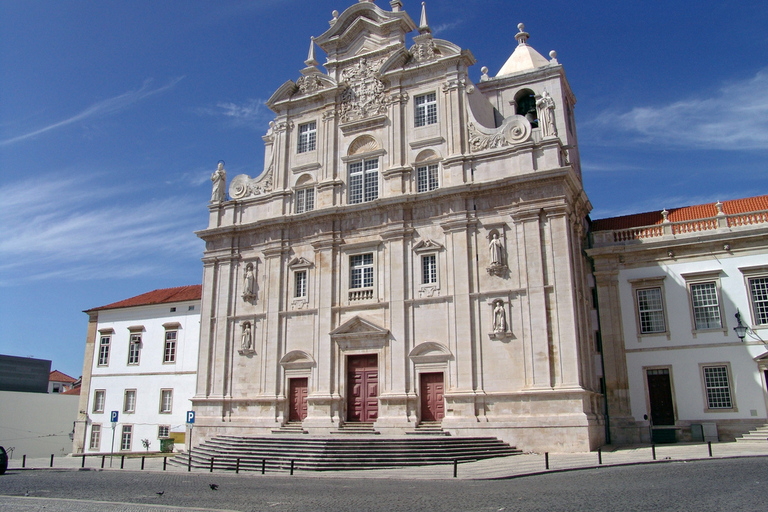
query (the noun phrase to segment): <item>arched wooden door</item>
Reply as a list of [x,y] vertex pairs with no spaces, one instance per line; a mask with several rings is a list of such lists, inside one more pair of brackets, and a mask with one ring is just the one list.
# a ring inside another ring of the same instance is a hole
[[376,354],[370,355],[348,356],[347,361],[347,422],[372,422],[377,419],[378,409],[378,359]]

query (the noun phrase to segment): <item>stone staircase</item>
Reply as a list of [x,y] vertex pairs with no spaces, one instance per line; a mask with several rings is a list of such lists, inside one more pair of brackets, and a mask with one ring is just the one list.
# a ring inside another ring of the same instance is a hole
[[746,442],[757,442],[768,443],[768,423],[753,430],[746,434],[744,434],[740,437],[736,438],[736,441],[741,443]]
[[301,435],[291,436],[285,435],[266,437],[244,437],[221,435],[208,440],[193,449],[191,454],[180,454],[169,460],[170,465],[189,466],[199,469],[210,469],[212,459],[214,470],[263,471],[286,471],[291,469],[309,471],[352,470],[447,464],[514,455],[522,452],[495,438],[482,437],[410,436],[387,437],[365,436],[333,436],[321,437]]

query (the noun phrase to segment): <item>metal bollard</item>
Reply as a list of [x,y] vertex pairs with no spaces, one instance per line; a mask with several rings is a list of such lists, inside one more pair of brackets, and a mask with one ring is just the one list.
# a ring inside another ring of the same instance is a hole
[[104,467],[105,461],[105,455],[102,456],[101,465],[101,469],[105,468]]
[[167,463],[167,456],[164,456],[163,469],[163,471],[166,471]]
[[262,461],[261,474],[264,475],[265,473],[266,460],[264,459],[262,459]]
[[145,456],[142,456],[141,463],[141,470],[144,470],[145,462]]
[[121,464],[120,469],[124,469],[124,467],[125,455],[122,455],[121,458]]
[[239,474],[240,459],[239,456],[236,460],[236,474]]
[[456,459],[454,459],[453,464],[453,478],[457,478],[458,460]]
[[81,463],[81,468],[84,468],[85,466],[85,455],[83,455]]
[[188,455],[188,472],[192,471],[191,470],[191,450]]
[[711,457],[713,456],[712,451],[712,446],[711,442],[712,441],[708,442],[708,447],[709,457]]
[[655,444],[652,444],[652,455],[654,462],[656,459],[656,451]]
[[549,453],[547,452],[545,452],[545,469],[548,470],[550,469],[549,460]]
[[22,468],[25,468],[26,458],[26,454],[23,455],[22,464]]
[[598,461],[599,465],[602,465],[602,455],[601,450],[602,449],[598,448]]
[[210,462],[210,468],[209,472],[213,472],[214,466],[214,457],[211,457]]
[[50,461],[50,465],[51,469],[53,467],[54,455],[55,454],[51,454]]
[[291,477],[294,473],[294,460],[291,460],[290,471],[290,472]]

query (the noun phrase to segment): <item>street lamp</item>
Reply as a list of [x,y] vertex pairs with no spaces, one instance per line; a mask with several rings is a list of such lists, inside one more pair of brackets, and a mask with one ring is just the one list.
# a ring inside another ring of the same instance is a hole
[[749,328],[742,323],[740,312],[737,310],[735,316],[737,320],[737,326],[733,328],[739,338],[741,342],[743,342]]

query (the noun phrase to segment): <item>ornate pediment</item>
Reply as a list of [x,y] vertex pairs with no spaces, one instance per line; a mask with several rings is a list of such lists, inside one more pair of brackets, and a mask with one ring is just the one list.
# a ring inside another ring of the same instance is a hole
[[386,336],[390,333],[388,330],[380,327],[358,316],[355,316],[329,333],[332,337],[347,336],[353,336],[355,337],[364,335],[377,337]]
[[281,366],[285,369],[305,369],[315,367],[316,363],[312,356],[305,352],[300,350],[294,350],[284,355],[280,360]]
[[414,246],[413,250],[416,252],[438,251],[444,248],[442,245],[430,239],[426,239],[428,240],[423,240]]
[[295,269],[300,268],[309,268],[315,265],[304,257],[295,258],[288,264],[289,268]]
[[413,348],[409,354],[409,358],[415,363],[427,363],[446,362],[453,359],[453,355],[446,346],[436,342],[424,342]]

